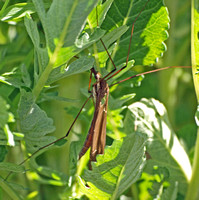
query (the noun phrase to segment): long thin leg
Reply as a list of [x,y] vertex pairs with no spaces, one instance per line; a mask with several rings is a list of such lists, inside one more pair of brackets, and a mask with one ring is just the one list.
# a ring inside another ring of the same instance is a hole
[[[36,151],[33,153],[20,163],[18,164],[21,165],[31,158],[36,154],[43,149],[45,149],[45,148],[50,146],[63,139],[67,137],[69,134],[74,125],[80,114],[83,109],[88,101],[92,96],[91,94],[86,100],[82,106],[80,110],[74,120],[67,132],[66,135],[46,145],[41,147]],[[8,178],[12,173],[11,171],[4,180],[7,180]]]
[[133,78],[143,75],[152,73],[168,69],[173,68],[191,68],[191,66],[169,66],[167,67],[161,68],[145,72],[138,74],[135,75],[127,78],[123,80],[117,82],[110,85],[109,88],[115,85],[126,81]]
[[91,69],[90,73],[89,84],[88,89],[88,93],[91,93],[91,89],[90,91],[92,78],[92,73],[93,73]]

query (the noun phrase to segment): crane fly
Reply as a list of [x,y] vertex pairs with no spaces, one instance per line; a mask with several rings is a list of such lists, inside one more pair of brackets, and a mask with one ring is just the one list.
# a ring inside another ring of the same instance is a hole
[[[125,66],[117,70],[117,68],[108,51],[102,39],[100,41],[106,52],[114,68],[113,70],[103,77],[102,78],[100,74],[93,66],[91,69],[89,84],[89,88],[90,96],[86,100],[80,109],[78,113],[68,130],[66,134],[62,137],[46,145],[41,147],[36,151],[19,164],[20,166],[40,151],[45,148],[50,146],[67,137],[74,125],[83,109],[89,100],[89,99],[93,98],[95,103],[95,108],[93,117],[87,137],[83,146],[79,154],[79,159],[86,153],[89,148],[91,148],[90,153],[90,162],[89,167],[91,170],[91,162],[96,160],[96,156],[99,154],[103,154],[106,142],[106,128],[107,110],[108,106],[109,88],[115,85],[139,76],[155,72],[160,71],[171,68],[182,67],[180,66],[174,66],[161,68],[149,71],[132,76],[112,84],[108,85],[107,81],[112,78],[120,72],[127,67],[129,59],[130,52],[135,22],[136,22],[140,15],[147,5],[150,0],[147,0],[133,22],[131,28],[131,32],[129,44],[126,59]],[[91,87],[91,80],[93,74],[96,81]],[[6,179],[8,178],[9,174]]]
[[[81,151],[80,150],[79,159],[86,153],[89,148],[90,147],[91,147],[90,154],[90,161],[96,161],[96,155],[98,154],[102,154],[104,153],[104,149],[106,142],[106,123],[107,111],[108,103],[109,87],[107,83],[104,79],[101,79],[100,75],[93,67],[91,70],[91,77],[93,72],[95,79],[96,77],[96,84],[93,85],[93,89],[92,94],[94,98],[95,102],[95,109],[93,118],[89,131],[87,138]],[[102,103],[103,99],[105,101]],[[90,167],[91,169],[91,164]]]

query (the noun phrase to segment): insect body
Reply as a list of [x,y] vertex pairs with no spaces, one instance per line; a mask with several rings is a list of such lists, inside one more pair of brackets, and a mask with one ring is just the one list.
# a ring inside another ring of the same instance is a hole
[[93,119],[90,127],[89,132],[83,147],[79,155],[79,159],[80,158],[85,154],[89,147],[91,147],[90,156],[90,161],[96,161],[96,155],[99,154],[103,154],[106,141],[106,123],[107,111],[108,103],[109,87],[106,81],[105,80],[100,78],[100,74],[96,72],[96,71],[93,67],[90,72],[94,74],[94,75],[96,79],[96,83],[93,85],[93,89],[92,93],[95,103],[95,109]]

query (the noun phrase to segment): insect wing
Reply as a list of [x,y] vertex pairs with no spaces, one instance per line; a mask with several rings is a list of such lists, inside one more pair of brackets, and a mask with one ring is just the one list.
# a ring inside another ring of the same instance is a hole
[[106,142],[106,130],[107,114],[108,100],[109,92],[109,88],[107,88],[107,92],[105,102],[102,104],[100,101],[99,112],[96,121],[95,127],[92,140],[93,140],[91,145],[90,160],[92,161],[96,161],[96,155],[99,154],[103,154]]

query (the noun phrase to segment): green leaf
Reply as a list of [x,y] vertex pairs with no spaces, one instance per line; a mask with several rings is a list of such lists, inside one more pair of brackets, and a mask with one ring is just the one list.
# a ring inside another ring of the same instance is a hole
[[24,134],[24,138],[26,146],[28,152],[33,153],[41,148],[38,152],[31,157],[30,162],[30,166],[39,173],[50,178],[49,180],[42,178],[38,175],[34,173],[30,173],[33,179],[37,180],[44,184],[51,184],[61,186],[65,185],[66,177],[63,173],[59,172],[48,167],[42,166],[37,163],[36,158],[47,150],[56,148],[65,145],[62,140],[62,143],[51,145],[47,147],[43,148],[42,147],[56,140],[54,136],[45,136],[49,133],[53,132],[55,129],[52,119],[48,118],[45,112],[39,108],[39,106],[35,103],[31,93],[21,90],[21,98],[19,104],[19,108],[18,112],[20,121],[20,128],[23,134]]
[[72,99],[58,96],[58,93],[56,92],[50,92],[48,93],[42,93],[40,96],[39,100],[36,102],[40,103],[45,101],[49,101],[53,100],[65,102],[74,102],[72,103],[80,101],[76,99]]
[[138,133],[134,133],[129,135],[123,139],[114,141],[111,147],[106,148],[104,155],[98,155],[96,163],[92,163],[92,170],[86,170],[83,177],[86,181],[89,188],[84,187],[83,188],[81,184],[81,191],[91,199],[101,199],[106,192],[106,197],[108,200],[108,197],[114,199],[118,198],[129,186],[138,180],[140,176],[145,163],[144,158],[144,150],[145,138]]
[[111,110],[117,109],[122,107],[123,104],[130,100],[131,100],[135,97],[135,93],[133,94],[129,94],[121,96],[123,97],[115,98],[115,99],[110,95],[109,97],[110,101],[108,102],[111,102],[109,106]]
[[0,96],[0,108],[1,106],[0,113],[0,128],[3,128],[7,122],[9,117],[8,110],[7,112],[8,108],[8,105],[7,105],[5,100]]
[[165,190],[163,195],[162,196],[162,200],[168,200],[168,199],[172,200],[176,200],[177,198],[178,188],[179,190],[178,186],[179,188],[179,183],[177,182],[172,182],[166,190]]
[[[164,200],[171,199],[176,200],[178,191],[178,182],[168,183],[169,173],[169,171],[164,167],[155,167],[153,171],[154,174],[152,175],[148,175],[149,179],[148,182],[150,182],[151,186],[148,185],[148,188],[146,188],[153,199],[159,199],[157,198],[164,199]],[[147,186],[146,184],[145,188]],[[146,173],[145,176],[146,178]],[[144,176],[143,177],[144,179]]]
[[10,86],[12,86],[16,88],[26,87],[30,87],[31,83],[30,76],[28,72],[28,68],[30,65],[32,60],[33,54],[33,53],[31,50],[30,53],[28,53],[26,57],[25,55],[22,63],[21,61],[20,68],[13,68],[12,71],[4,73],[1,77],[0,75],[0,82],[1,82]]
[[26,142],[27,150],[32,153],[38,149],[40,147],[53,141],[54,141],[54,137],[44,137],[45,135],[54,131],[56,129],[54,128],[52,119],[48,118],[46,114],[43,110],[41,110],[37,104],[35,104],[32,94],[24,91],[25,90],[21,90],[21,98],[19,103],[19,107],[18,111],[19,115],[21,132],[24,133],[24,138]]
[[[115,41],[123,35],[128,29],[129,28],[125,25],[118,27],[112,31],[106,34],[101,38],[105,45],[109,53],[109,54],[113,51],[115,46],[116,46]],[[100,65],[101,63],[100,67],[104,67],[106,66],[106,62],[109,57],[106,51],[105,50],[104,46],[102,45],[101,41],[98,41],[96,45],[97,47],[97,49],[95,49],[95,46],[93,50],[89,49],[92,53],[93,55],[94,53],[96,60],[96,64],[98,61]],[[96,57],[96,53],[98,52],[98,54]]]
[[51,50],[51,52],[54,48],[55,43],[55,39],[59,39],[63,40],[64,46],[72,46],[79,35],[86,21],[86,18],[97,2],[97,0],[85,0],[81,1],[77,0],[73,1],[67,0],[61,0],[63,1],[57,0],[53,1],[47,13],[45,13],[45,11],[43,1],[38,1],[34,0],[33,2],[35,6],[39,16],[42,22],[45,33],[46,34],[47,42]]
[[[31,175],[32,179],[37,181],[43,184],[46,184],[58,186],[62,186],[66,185],[67,181],[68,181],[68,177],[63,173],[59,171],[53,169],[49,167],[38,165],[35,159],[31,159],[30,161],[30,165],[32,169],[36,169],[37,171],[37,173],[33,172],[30,172],[29,175],[30,177]],[[43,175],[43,177],[39,176],[39,174]],[[54,147],[56,147],[55,145]],[[41,151],[40,153],[42,153]]]
[[77,171],[77,159],[80,149],[82,146],[79,148],[79,142],[75,141],[73,141],[70,146],[70,152],[69,150],[70,154],[69,159],[70,159],[69,162],[70,166],[69,167],[69,172],[70,176],[75,176],[75,175]]
[[[29,3],[18,3],[10,6],[6,8],[3,12],[3,14],[1,11],[0,20],[3,21],[7,21],[5,22],[12,21],[18,21],[22,19],[20,18],[23,18],[27,13],[30,14],[35,12],[35,8],[33,4],[34,3],[27,2]],[[45,7],[48,8],[50,5],[50,3],[45,3]]]
[[97,5],[97,8],[93,9],[93,11],[89,14],[88,19],[88,21],[89,27],[87,27],[88,28],[90,27],[91,28],[93,29],[97,27],[97,19],[98,21],[98,25],[101,26],[101,25],[104,20],[107,13],[110,8],[111,4],[112,4],[113,0],[109,0],[105,1],[102,5],[100,0],[99,2],[101,3]]
[[15,144],[13,133],[11,132],[8,125],[7,124],[4,126],[4,130],[7,140],[7,145],[12,146],[16,145]]
[[127,114],[125,119],[124,126],[129,130],[130,128],[135,129],[138,131],[141,131],[146,134],[148,138],[147,147],[147,151],[150,157],[144,170],[150,174],[153,174],[153,170],[155,166],[160,167],[165,167],[169,172],[169,177],[167,181],[173,186],[177,181],[179,183],[178,190],[181,194],[185,194],[187,187],[188,182],[190,179],[192,170],[189,159],[184,149],[178,140],[175,134],[170,125],[166,111],[164,107],[161,103],[154,99],[143,99],[139,102],[137,102],[129,106],[129,110]]
[[51,74],[49,76],[47,83],[50,84],[56,81],[66,77],[69,76],[80,73],[84,72],[88,70],[92,67],[93,67],[94,61],[94,60],[95,59],[84,56],[82,57],[81,57],[67,66],[65,67],[59,67],[53,70]]
[[[36,51],[36,57],[38,60],[39,65],[39,69],[37,69],[37,70],[40,75],[47,65],[49,60],[48,55],[47,48],[41,48],[40,45],[40,38],[37,26],[37,23],[32,20],[30,16],[26,15],[25,20],[24,18],[24,23],[27,31],[32,41]],[[35,72],[36,74],[36,71]]]
[[21,166],[16,164],[5,162],[1,162],[0,165],[0,169],[3,170],[15,172],[19,173],[20,172],[24,172],[25,170],[24,166]]
[[24,24],[26,27],[26,29],[34,45],[34,46],[38,48],[40,44],[40,40],[39,33],[37,27],[37,23],[32,20],[31,17],[32,16],[26,15],[26,17],[24,19]]
[[106,192],[104,192],[98,188],[92,183],[90,183],[86,186],[84,181],[80,178],[82,177],[78,177],[78,181],[80,188],[81,193],[85,194],[90,200],[101,200],[99,199],[109,200],[111,196],[111,195]]
[[30,66],[33,56],[33,51],[30,51],[30,52],[27,56],[25,60],[21,65],[20,68],[21,66],[21,71],[22,79],[24,83],[26,86],[26,87],[30,88],[31,84],[31,79],[30,75],[28,71],[28,69]]
[[8,152],[5,146],[4,145],[0,145],[0,162],[2,162],[4,160],[5,156],[7,153]]
[[104,35],[105,31],[101,29],[98,28],[93,34],[89,35],[87,34],[89,33],[84,33],[84,35],[79,38],[76,39],[75,43],[76,44],[68,47],[62,47],[58,53],[56,61],[53,67],[55,68],[65,63],[73,57],[97,41]]
[[83,37],[80,37],[81,32],[83,29],[88,15],[91,11],[97,2],[97,0],[85,0],[81,1],[77,0],[73,1],[56,1],[58,0],[53,1],[50,7],[46,13],[43,1],[38,1],[34,0],[33,2],[43,27],[45,35],[45,48],[40,48],[40,39],[38,29],[36,24],[28,14],[25,23],[28,32],[32,40],[36,50],[35,61],[34,69],[35,69],[34,81],[35,85],[33,89],[33,95],[37,98],[46,84],[49,76],[53,69],[62,65],[66,63],[74,56],[93,43],[101,37],[105,32],[99,29],[92,34],[87,37],[88,33],[83,33]]
[[[163,1],[159,0],[152,0],[154,1],[149,1],[147,5],[136,21],[134,25],[134,29],[129,57],[129,61],[135,60],[135,65],[147,65],[152,64],[156,61],[157,57],[161,57],[162,53],[166,50],[166,48],[163,42],[167,39],[168,35],[167,32],[169,21],[167,9],[163,6]],[[127,55],[128,47],[130,39],[131,31],[131,27],[134,21],[145,4],[148,0],[138,1],[125,1],[115,0],[112,4],[102,25],[101,28],[106,30],[111,31],[117,27],[123,25],[129,26],[129,30],[119,39],[117,41],[118,44],[113,51],[112,56],[116,65],[117,66],[125,62]]]

